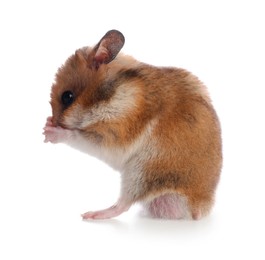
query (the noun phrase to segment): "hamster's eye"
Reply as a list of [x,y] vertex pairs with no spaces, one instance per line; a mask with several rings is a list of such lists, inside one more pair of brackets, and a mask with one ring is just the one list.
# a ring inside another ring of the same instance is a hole
[[61,100],[64,106],[66,107],[72,104],[74,100],[74,94],[70,91],[66,91],[62,94],[61,99]]

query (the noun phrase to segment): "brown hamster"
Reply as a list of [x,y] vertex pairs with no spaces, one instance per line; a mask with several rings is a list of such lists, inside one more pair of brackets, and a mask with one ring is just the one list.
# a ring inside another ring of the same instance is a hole
[[45,142],[57,143],[63,142],[98,157],[121,173],[121,186],[120,197],[117,203],[108,209],[88,212],[81,216],[85,219],[101,219],[114,217],[129,209],[136,202],[142,202],[151,216],[159,218],[174,219],[198,219],[209,213],[214,201],[215,192],[219,179],[222,163],[222,150],[220,124],[205,87],[195,76],[183,69],[168,67],[156,67],[138,61],[131,57],[119,53],[125,41],[124,37],[119,31],[111,30],[93,48],[85,47],[77,50],[57,72],[55,82],[52,87],[51,97],[52,117],[48,118],[44,128]]

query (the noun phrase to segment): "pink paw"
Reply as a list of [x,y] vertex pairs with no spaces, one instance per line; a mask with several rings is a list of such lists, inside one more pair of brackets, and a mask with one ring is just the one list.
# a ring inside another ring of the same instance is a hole
[[52,117],[48,117],[44,128],[42,129],[44,130],[43,134],[45,135],[45,139],[44,141],[45,143],[49,142],[54,143],[59,143],[65,141],[70,135],[71,131],[63,128],[59,126],[53,126],[52,119]]
[[93,211],[85,213],[81,215],[84,220],[87,219],[107,219],[115,217],[126,211],[130,208],[130,205],[122,205],[118,204],[104,210],[96,211],[93,212]]

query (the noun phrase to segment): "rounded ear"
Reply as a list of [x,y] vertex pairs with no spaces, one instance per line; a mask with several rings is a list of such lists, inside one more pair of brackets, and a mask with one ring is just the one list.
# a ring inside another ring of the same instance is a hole
[[113,60],[117,55],[123,46],[125,41],[125,39],[122,33],[116,30],[111,30],[106,33],[95,47],[94,49],[95,51],[95,55],[93,59],[93,64],[97,69],[102,64],[107,64]]

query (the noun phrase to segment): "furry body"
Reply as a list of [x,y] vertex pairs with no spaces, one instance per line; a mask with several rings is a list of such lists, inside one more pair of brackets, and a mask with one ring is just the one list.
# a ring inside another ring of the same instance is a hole
[[[76,51],[58,71],[55,83],[52,88],[51,101],[53,116],[48,119],[45,129],[46,141],[55,142],[65,142],[94,156],[98,157],[121,172],[121,189],[119,201],[112,207],[102,211],[84,213],[83,218],[105,218],[114,217],[126,210],[135,202],[143,202],[152,216],[162,218],[190,218],[197,219],[207,214],[213,205],[215,190],[219,179],[222,163],[221,138],[219,122],[205,87],[195,76],[183,69],[155,67],[138,61],[129,56],[118,54],[116,58],[110,61],[97,63],[97,57],[104,58],[108,50],[104,37],[95,48],[86,47]],[[73,103],[66,107],[62,104],[61,98],[64,91],[71,91],[75,97]]]

